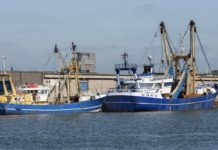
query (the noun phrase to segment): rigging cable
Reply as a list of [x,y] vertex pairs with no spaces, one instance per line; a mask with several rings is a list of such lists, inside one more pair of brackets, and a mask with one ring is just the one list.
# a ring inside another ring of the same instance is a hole
[[198,41],[200,45],[201,49],[205,59],[211,73],[212,71],[212,70],[208,60],[206,56],[206,54],[203,47],[201,42],[200,39],[200,38],[197,32],[196,31]]
[[211,79],[211,81],[213,84],[215,80],[215,76],[216,75],[212,74],[212,70],[208,60],[204,49],[199,36],[197,32],[196,31],[198,41],[199,43],[203,54],[207,64],[209,68],[209,70],[213,77],[213,82]]
[[147,48],[143,54],[141,59],[139,60],[138,64],[139,66],[142,62],[147,52],[151,46],[155,39],[158,35],[159,26],[154,34],[153,38],[152,39]]
[[52,55],[53,57],[53,52],[50,56],[49,54],[49,57],[45,64],[42,66],[43,70],[44,70],[47,65],[48,65],[51,60]]
[[178,42],[178,46],[176,47],[179,47],[180,43],[183,43],[183,41],[189,29],[189,25],[186,30],[182,36],[181,39],[182,40]]
[[198,73],[200,79],[204,86],[205,88],[206,85],[201,76],[199,72],[199,70],[197,64],[195,66]]
[[[171,54],[173,54],[173,50],[171,46],[172,43],[174,49],[176,50],[174,51],[177,51],[171,39],[170,38],[168,33],[165,33],[168,35],[166,37],[167,41],[170,51]],[[171,43],[171,44],[170,45],[170,43]]]

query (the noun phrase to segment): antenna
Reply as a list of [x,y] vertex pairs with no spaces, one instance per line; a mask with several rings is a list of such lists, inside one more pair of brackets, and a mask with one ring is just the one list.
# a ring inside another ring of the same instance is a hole
[[127,60],[128,56],[128,53],[127,55],[126,50],[123,55],[120,55],[123,57],[124,61],[124,67],[126,68],[128,64]]
[[3,66],[3,73],[6,73],[6,62],[5,64],[6,60],[6,56],[2,56]]

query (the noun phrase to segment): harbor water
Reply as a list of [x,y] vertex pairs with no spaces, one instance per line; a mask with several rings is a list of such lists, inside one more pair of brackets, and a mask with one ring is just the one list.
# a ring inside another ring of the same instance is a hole
[[0,116],[1,131],[0,138],[0,149],[86,149],[93,150],[97,149],[101,150],[104,149],[108,150],[113,149],[174,149],[217,149],[218,145],[218,108],[208,110],[185,111],[173,112],[168,111],[164,112],[149,112],[127,113],[85,113],[53,115],[20,115]]

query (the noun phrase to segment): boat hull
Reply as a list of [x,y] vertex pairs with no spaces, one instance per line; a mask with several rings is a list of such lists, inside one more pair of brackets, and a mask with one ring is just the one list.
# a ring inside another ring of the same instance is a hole
[[10,115],[29,114],[45,114],[68,113],[91,112],[95,112],[100,111],[105,97],[103,97],[98,99],[80,102],[73,103],[69,104],[51,105],[30,105],[18,104],[14,104],[0,103],[0,115]]
[[173,111],[186,110],[207,109],[212,108],[214,104],[215,99],[217,95],[217,92],[213,94],[207,95],[199,97],[194,98],[178,99],[166,99],[147,97],[140,96],[122,95],[111,95],[106,97],[104,102],[103,105],[102,110],[106,112],[127,112],[148,111]]

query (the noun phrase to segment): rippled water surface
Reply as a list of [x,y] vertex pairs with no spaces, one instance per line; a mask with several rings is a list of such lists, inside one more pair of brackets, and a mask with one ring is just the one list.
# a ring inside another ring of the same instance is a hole
[[211,110],[190,111],[172,112],[151,112],[129,113],[80,113],[68,115],[24,115],[0,116],[0,149],[79,149],[148,149],[214,149],[218,149],[218,109],[213,109]]

